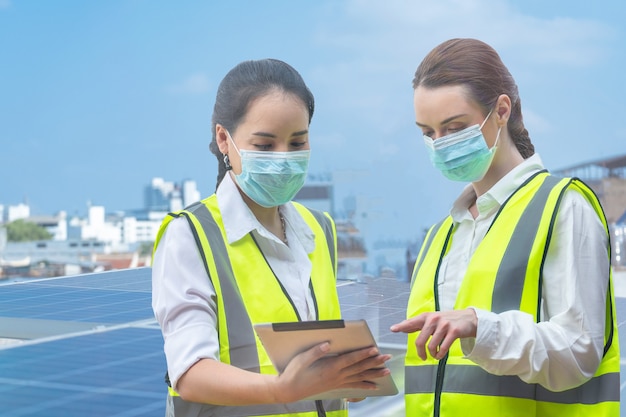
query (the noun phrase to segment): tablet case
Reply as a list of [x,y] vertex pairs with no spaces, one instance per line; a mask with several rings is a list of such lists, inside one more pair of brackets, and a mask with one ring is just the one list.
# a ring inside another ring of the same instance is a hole
[[[328,355],[336,355],[376,345],[375,340],[365,320],[326,320],[322,321],[287,322],[283,323],[266,323],[254,325],[255,330],[276,369],[281,373],[293,357],[300,353],[326,341],[330,342],[330,350]],[[328,391],[306,399],[355,398],[361,398],[371,396],[385,396],[398,394],[398,390],[391,375],[371,380],[378,385],[379,390],[349,389],[340,389]]]

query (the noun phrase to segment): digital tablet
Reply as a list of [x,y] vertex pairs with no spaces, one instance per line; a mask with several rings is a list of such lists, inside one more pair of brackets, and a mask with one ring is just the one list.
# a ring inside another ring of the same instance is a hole
[[[328,320],[324,321],[313,321],[257,324],[253,326],[277,371],[282,372],[294,356],[314,346],[328,341],[330,345],[329,355],[335,355],[349,352],[363,348],[376,346],[376,342],[365,320]],[[361,398],[371,396],[385,396],[398,394],[398,390],[390,374],[383,377],[371,380],[378,385],[378,390],[354,389],[340,389],[328,391],[306,399],[355,398]]]

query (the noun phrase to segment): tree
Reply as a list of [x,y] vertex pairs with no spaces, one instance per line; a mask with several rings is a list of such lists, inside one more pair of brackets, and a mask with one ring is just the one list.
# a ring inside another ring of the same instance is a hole
[[20,219],[6,224],[7,236],[7,240],[10,242],[18,242],[42,240],[50,240],[53,236],[44,228],[34,223]]

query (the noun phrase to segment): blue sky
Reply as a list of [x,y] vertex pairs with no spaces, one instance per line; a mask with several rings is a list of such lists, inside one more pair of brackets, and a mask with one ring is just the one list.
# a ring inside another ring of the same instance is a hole
[[63,209],[71,215],[85,213],[88,201],[115,211],[142,207],[143,188],[155,176],[178,182],[187,178],[196,180],[203,197],[214,191],[217,161],[209,151],[211,113],[218,83],[231,67],[243,60],[271,57],[285,60],[299,70],[316,97],[316,112],[311,125],[311,173],[332,173],[336,181],[337,206],[341,207],[344,196],[355,195],[368,214],[368,238],[412,238],[444,215],[463,185],[447,181],[430,165],[413,118],[411,79],[423,56],[437,44],[451,37],[476,37],[495,47],[519,84],[525,122],[535,146],[548,168],[555,169],[626,153],[626,126],[620,123],[626,112],[624,69],[626,65],[626,1],[411,0],[217,1],[111,0],[0,0],[0,204],[13,205],[27,200],[34,214],[51,214]]

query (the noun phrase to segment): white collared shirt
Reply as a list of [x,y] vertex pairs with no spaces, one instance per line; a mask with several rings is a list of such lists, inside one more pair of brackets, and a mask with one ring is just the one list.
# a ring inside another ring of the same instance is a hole
[[[562,200],[544,266],[543,279],[542,321],[536,324],[531,315],[518,311],[509,311],[498,314],[477,309],[478,325],[476,338],[462,339],[462,348],[467,357],[491,373],[498,375],[517,375],[527,383],[538,383],[551,390],[559,391],[579,385],[592,377],[603,355],[605,320],[605,303],[609,272],[608,251],[608,239],[603,225],[589,202],[576,191],[567,190]],[[514,191],[529,177],[544,168],[540,158],[536,153],[510,172],[478,199],[471,184],[466,187],[454,204],[451,213],[456,228],[449,251],[442,262],[438,283],[441,310],[452,310],[469,261],[475,250],[484,237],[499,208]],[[475,220],[468,209],[475,200],[479,215]]]
[[[215,290],[207,274],[188,223],[183,217],[171,221],[163,235],[155,253],[152,268],[152,305],[156,317],[161,326],[165,343],[164,348],[170,380],[174,389],[179,378],[197,361],[204,358],[219,360],[219,342],[217,334],[217,314]],[[281,205],[279,209],[285,220],[288,246],[270,232],[258,221],[244,201],[231,176],[227,174],[220,184],[216,193],[218,205],[222,216],[228,242],[232,244],[252,232],[270,266],[294,303],[302,320],[315,320],[314,304],[309,288],[309,283],[312,266],[308,254],[315,249],[314,234],[292,204]]]

